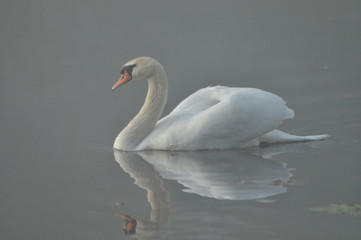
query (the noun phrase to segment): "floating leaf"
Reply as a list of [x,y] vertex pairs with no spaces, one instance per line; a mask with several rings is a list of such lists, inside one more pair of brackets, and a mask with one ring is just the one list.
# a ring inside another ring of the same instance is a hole
[[357,204],[346,204],[343,203],[339,204],[330,204],[325,206],[309,208],[308,210],[312,211],[323,212],[331,214],[342,214],[350,216],[361,216],[361,205]]

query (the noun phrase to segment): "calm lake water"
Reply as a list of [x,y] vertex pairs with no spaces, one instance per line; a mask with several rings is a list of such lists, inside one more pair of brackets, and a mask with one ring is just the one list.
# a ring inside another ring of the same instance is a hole
[[[217,1],[213,0],[177,1],[154,0],[150,1],[94,1],[15,0],[0,2],[0,178],[0,240],[35,239],[73,240],[86,239],[271,239],[275,240],[334,239],[361,239],[361,217],[356,205],[361,203],[361,2],[357,0],[269,1],[263,0]],[[117,79],[122,65],[130,59],[144,55],[155,57],[165,67],[170,81],[170,94],[164,114],[168,113],[183,99],[200,88],[212,85],[259,88],[281,95],[296,113],[296,117],[285,122],[281,129],[290,133],[302,135],[327,133],[332,136],[327,141],[277,145],[266,147],[227,151],[125,153],[113,151],[112,144],[117,134],[137,112],[143,103],[147,86],[142,82],[132,82],[112,93],[111,87]],[[122,230],[125,223],[128,235]]]

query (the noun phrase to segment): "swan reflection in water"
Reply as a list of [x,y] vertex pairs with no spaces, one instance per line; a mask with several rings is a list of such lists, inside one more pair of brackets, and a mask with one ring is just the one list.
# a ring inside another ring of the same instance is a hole
[[279,194],[285,193],[292,174],[285,164],[269,159],[274,155],[290,150],[290,148],[282,149],[282,147],[268,148],[258,148],[250,150],[204,151],[187,152],[181,151],[152,151],[130,152],[114,151],[115,157],[121,168],[133,178],[135,184],[147,192],[147,200],[151,206],[150,219],[146,220],[133,218],[127,215],[117,215],[126,220],[123,230],[128,234],[133,234],[139,239],[160,239],[168,225],[170,208],[170,196],[164,187],[162,178],[176,181],[186,188],[182,191],[216,199],[241,200],[259,200]]

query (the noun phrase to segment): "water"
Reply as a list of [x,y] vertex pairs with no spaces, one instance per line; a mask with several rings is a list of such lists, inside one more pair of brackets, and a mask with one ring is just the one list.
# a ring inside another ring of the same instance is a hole
[[[0,239],[204,239],[359,239],[361,218],[347,214],[332,214],[308,209],[333,204],[361,204],[360,186],[361,80],[361,4],[357,1],[221,1],[74,1],[16,1],[1,1],[0,42],[1,46],[0,143],[1,164]],[[163,64],[170,80],[170,94],[165,114],[191,93],[202,87],[219,84],[231,86],[257,87],[281,95],[296,112],[296,118],[285,122],[281,129],[294,134],[331,134],[329,141],[278,145],[262,148],[218,152],[180,153],[148,152],[140,154],[124,154],[112,151],[112,144],[116,135],[135,114],[143,103],[146,86],[141,82],[131,82],[113,93],[110,88],[118,77],[121,65],[130,59],[144,55],[152,56]],[[128,231],[133,231],[136,219],[135,235],[125,235],[122,229],[128,214]]]

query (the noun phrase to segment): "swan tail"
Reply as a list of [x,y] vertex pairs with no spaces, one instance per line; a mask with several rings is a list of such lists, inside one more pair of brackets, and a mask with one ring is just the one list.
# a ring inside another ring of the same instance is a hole
[[281,131],[279,130],[274,130],[260,137],[260,142],[263,143],[270,143],[268,144],[274,143],[278,143],[295,142],[314,141],[324,140],[325,139],[329,137],[329,135],[325,134],[321,135],[301,136],[292,135]]

